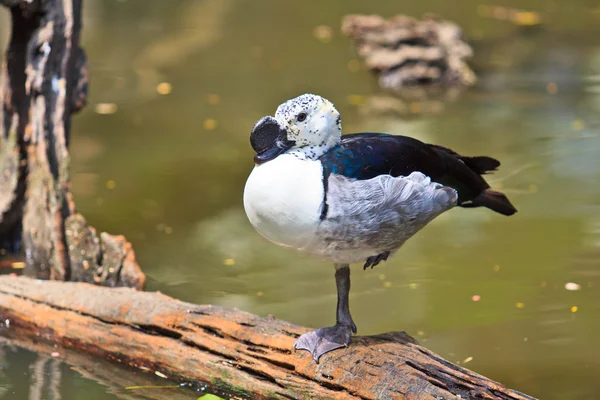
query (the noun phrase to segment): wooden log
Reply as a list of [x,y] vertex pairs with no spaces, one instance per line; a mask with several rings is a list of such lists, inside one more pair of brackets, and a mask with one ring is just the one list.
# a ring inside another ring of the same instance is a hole
[[177,382],[188,382],[195,386],[207,385],[213,390],[225,390],[243,398],[340,399],[455,399],[459,396],[471,399],[502,399],[523,400],[532,398],[459,366],[453,364],[421,346],[405,333],[391,333],[366,337],[355,337],[349,348],[326,354],[317,365],[308,353],[291,351],[294,340],[308,329],[273,318],[262,318],[245,312],[208,305],[195,305],[179,301],[158,293],[140,292],[125,288],[109,289],[83,283],[69,283],[35,280],[24,277],[0,276],[0,335],[21,340],[52,343],[98,356],[152,373],[162,374]]
[[452,22],[427,15],[421,20],[402,15],[398,15],[389,19],[374,15],[347,15],[342,22],[342,32],[353,39],[356,45],[358,54],[363,58],[367,67],[378,74],[380,87],[396,90],[413,86],[430,86],[434,85],[446,87],[463,86],[472,86],[475,82],[475,75],[464,60],[472,55],[472,49],[462,38],[462,31],[459,26]]
[[10,10],[12,18],[11,40],[6,53],[6,61],[3,65],[0,97],[0,257],[17,252],[23,247],[26,265],[25,274],[45,279],[84,281],[109,286],[144,287],[145,277],[136,262],[131,245],[121,236],[113,236],[103,233],[98,236],[77,211],[70,190],[68,148],[72,115],[86,104],[88,81],[85,53],[79,46],[82,0],[0,0]]

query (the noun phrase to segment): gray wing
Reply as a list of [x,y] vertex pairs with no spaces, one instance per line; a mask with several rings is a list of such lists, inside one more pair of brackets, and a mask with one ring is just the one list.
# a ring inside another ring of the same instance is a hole
[[377,249],[383,251],[393,251],[400,247],[404,242],[437,216],[457,204],[457,192],[453,189],[431,181],[430,178],[419,172],[414,172],[407,176],[393,177],[389,175],[381,175],[368,180],[353,180],[340,175],[331,174],[328,179],[327,214],[319,228],[318,234],[324,241],[338,250]]

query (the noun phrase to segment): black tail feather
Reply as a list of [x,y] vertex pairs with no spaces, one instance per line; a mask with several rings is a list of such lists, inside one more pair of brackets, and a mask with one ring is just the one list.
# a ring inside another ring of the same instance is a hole
[[[512,215],[518,211],[503,193],[491,190],[481,175],[494,171],[502,164],[497,160],[491,157],[483,156],[467,157],[459,154],[452,150],[442,146],[432,144],[428,145],[441,155],[446,157],[451,156],[454,160],[458,160],[471,171],[467,174],[464,173],[464,168],[454,168],[456,181],[454,188],[459,192],[459,205],[466,208],[485,207],[506,216]],[[451,165],[450,161],[447,165]]]
[[429,144],[431,147],[438,151],[440,151],[453,156],[460,160],[472,170],[478,174],[485,174],[492,171],[496,170],[500,166],[500,162],[493,158],[485,156],[481,156],[469,157],[463,156],[448,148],[438,145]]
[[508,216],[512,215],[517,212],[517,210],[503,193],[492,190],[488,188],[486,189],[479,195],[469,204],[465,204],[465,206],[470,207],[480,207],[480,206],[488,208],[503,215]]
[[485,156],[467,157],[460,156],[459,158],[467,165],[470,169],[479,174],[485,174],[489,172],[494,171],[500,166],[500,162],[493,158]]

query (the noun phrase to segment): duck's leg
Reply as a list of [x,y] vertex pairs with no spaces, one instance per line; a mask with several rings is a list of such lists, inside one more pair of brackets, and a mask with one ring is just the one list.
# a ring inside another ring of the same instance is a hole
[[335,264],[335,275],[337,290],[337,298],[336,325],[331,327],[321,328],[304,334],[299,337],[294,346],[297,350],[306,350],[310,352],[317,363],[321,355],[336,349],[349,346],[351,339],[351,334],[357,332],[357,328],[352,319],[349,308],[350,272],[349,264]]

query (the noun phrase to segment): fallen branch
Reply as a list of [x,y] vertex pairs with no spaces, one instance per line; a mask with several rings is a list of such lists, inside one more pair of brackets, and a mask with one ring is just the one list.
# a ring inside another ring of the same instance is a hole
[[320,364],[315,364],[308,353],[291,351],[295,338],[308,330],[274,318],[262,318],[245,312],[212,306],[202,306],[184,303],[161,294],[142,292],[124,288],[109,289],[82,283],[68,283],[34,280],[23,277],[0,276],[0,319],[4,324],[0,335],[21,340],[28,338],[79,350],[152,373],[158,372],[177,382],[190,382],[194,385],[208,384],[211,388],[225,390],[244,398],[337,399],[456,399],[457,395],[471,399],[533,399],[480,375],[451,363],[419,345],[405,333],[391,333],[367,337],[356,337],[349,348],[324,355]]

